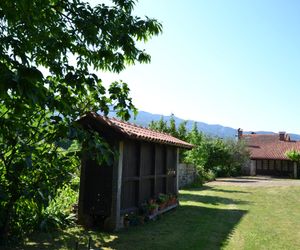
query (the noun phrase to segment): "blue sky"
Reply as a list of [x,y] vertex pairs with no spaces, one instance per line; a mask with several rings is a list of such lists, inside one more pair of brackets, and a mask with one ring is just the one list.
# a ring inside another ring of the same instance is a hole
[[[300,134],[300,118],[299,111],[300,83],[300,1],[236,0],[184,0],[140,0],[136,5],[135,14],[142,16],[147,16],[158,19],[163,25],[163,34],[150,40],[147,44],[139,45],[152,55],[151,64],[130,66],[123,72],[118,75],[99,73],[105,83],[121,79],[129,84],[134,102],[138,109],[154,113],[168,115],[172,113],[181,118],[201,121],[213,124],[219,124],[252,131],[257,130],[286,131]],[[92,0],[92,4],[104,1]]]

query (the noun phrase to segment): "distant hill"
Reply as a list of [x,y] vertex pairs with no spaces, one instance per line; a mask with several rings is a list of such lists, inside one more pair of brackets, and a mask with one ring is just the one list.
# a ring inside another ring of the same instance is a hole
[[[187,120],[187,129],[190,130],[192,129],[194,123],[196,122],[198,127],[198,130],[201,131],[206,134],[212,136],[216,136],[222,138],[233,138],[235,137],[237,132],[237,128],[233,128],[224,126],[217,124],[209,124],[202,122],[199,121]],[[133,115],[129,122],[145,127],[148,127],[151,121],[157,121],[161,119],[162,115],[158,114],[154,114],[147,112],[143,111],[139,111],[138,115],[134,120]],[[177,126],[182,122],[185,121],[185,120],[178,117],[174,116],[175,121]],[[300,135],[296,134],[289,134],[293,140],[300,140]],[[274,134],[274,132],[268,131],[253,131],[254,132],[264,134]],[[169,121],[171,116],[163,116],[165,121]],[[243,133],[248,134],[246,133],[251,133],[252,131],[246,131]],[[110,116],[114,116],[113,113],[110,113]]]
[[[236,129],[219,125],[212,125],[202,122],[197,121],[198,130],[202,132],[212,136],[227,137],[234,137],[236,133]],[[151,121],[157,121],[161,119],[162,115],[157,114],[153,114],[143,111],[139,111],[139,112],[135,120],[133,118],[129,121],[138,124],[142,126],[147,127]],[[188,130],[191,130],[195,121],[189,120],[188,120],[186,125]],[[175,122],[177,126],[185,120],[174,116]],[[164,116],[164,121],[169,121],[171,116]]]

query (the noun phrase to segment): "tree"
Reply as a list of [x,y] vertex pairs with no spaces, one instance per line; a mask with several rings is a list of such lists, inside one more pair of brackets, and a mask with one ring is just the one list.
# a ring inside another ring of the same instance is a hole
[[187,138],[187,131],[186,127],[187,121],[184,121],[179,124],[177,134],[178,132],[178,138],[185,141]]
[[290,160],[294,162],[294,178],[298,178],[298,172],[297,165],[300,161],[300,151],[294,150],[290,150],[289,152],[288,150],[285,154]]
[[185,157],[184,161],[188,163],[192,164],[196,166],[202,166],[206,163],[207,155],[205,147],[205,142],[206,138],[203,133],[199,132],[198,129],[196,121],[193,125],[192,130],[188,133],[187,137],[187,141],[193,145],[195,147],[190,150],[185,152]]
[[163,116],[161,116],[160,120],[156,121],[151,121],[149,125],[148,126],[150,129],[161,132],[170,134],[171,135],[182,140],[185,140],[187,135],[187,131],[186,127],[187,121],[183,121],[183,122],[179,124],[178,128],[177,128],[174,114],[171,114],[169,121],[165,121]]
[[217,176],[233,176],[240,175],[242,166],[244,165],[249,158],[249,154],[244,143],[231,139],[227,139],[213,138],[207,141],[207,155],[208,155],[205,165],[204,163],[204,168],[208,170],[209,169],[214,171]]
[[196,166],[200,182],[214,179],[216,175],[219,176],[235,176],[240,174],[242,166],[249,160],[249,153],[247,150],[246,145],[242,142],[229,139],[223,139],[206,135],[201,132],[199,132],[197,123],[195,122],[191,130],[187,132],[186,121],[182,122],[176,129],[174,115],[171,115],[169,124],[161,118],[158,122],[151,121],[150,128],[162,132],[167,132],[180,139],[185,140],[195,146],[190,150],[180,150],[180,161]]
[[173,136],[178,138],[178,134],[176,126],[175,117],[174,119],[174,114],[171,114],[170,121],[169,119],[169,124],[168,133],[172,135]]
[[184,161],[191,164],[197,166],[198,172],[200,178],[205,180],[207,175],[211,179],[211,173],[218,176],[234,176],[240,174],[241,168],[249,158],[249,154],[244,143],[229,139],[223,140],[225,139],[216,138],[205,135],[198,131],[197,125],[195,122],[192,129],[188,134],[187,138],[188,142],[194,145],[193,149],[185,152],[185,156]]
[[300,152],[295,150],[289,150],[291,151],[287,151],[285,154],[290,160],[298,163],[299,161],[300,163]]
[[195,135],[195,136],[199,134],[199,132],[197,122],[194,122],[193,125],[191,132],[191,135]]
[[100,78],[92,72],[96,70],[105,70],[119,73],[129,64],[150,62],[150,55],[135,45],[137,41],[145,41],[161,32],[163,26],[154,19],[136,17],[132,15],[135,0],[113,0],[112,7],[101,4],[93,7],[81,0],[45,0],[19,1],[1,0],[0,5],[0,197],[0,236],[6,236],[13,232],[29,231],[36,226],[43,211],[49,202],[56,194],[56,190],[72,179],[72,175],[78,166],[78,151],[68,150],[75,140],[88,146],[88,151],[103,152],[104,159],[98,154],[97,160],[109,160],[109,155],[114,153],[97,134],[91,131],[84,131],[75,121],[87,111],[100,111],[107,115],[111,106],[122,119],[129,119],[129,109],[135,110],[130,97],[127,84],[114,81],[106,91]]
[[168,133],[169,131],[169,129],[166,121],[165,121],[163,116],[162,115],[159,121],[151,121],[148,127],[153,130],[165,133]]

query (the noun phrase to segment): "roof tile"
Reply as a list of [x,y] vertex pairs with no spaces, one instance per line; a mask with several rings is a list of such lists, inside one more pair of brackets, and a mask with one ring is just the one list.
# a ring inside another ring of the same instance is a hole
[[246,134],[241,137],[241,139],[245,140],[246,144],[248,147],[252,159],[271,159],[284,160],[288,160],[287,156],[285,155],[287,151],[294,150],[300,151],[300,141],[290,141],[288,135],[286,138],[288,139],[283,141],[279,140],[279,134],[266,135],[262,134]]
[[170,134],[154,131],[150,129],[146,128],[127,122],[122,121],[115,118],[110,118],[99,115],[93,112],[91,112],[87,114],[87,116],[91,116],[101,122],[107,125],[117,131],[130,138],[135,139],[143,140],[153,142],[161,143],[175,146],[190,149],[194,146],[193,145],[172,136]]

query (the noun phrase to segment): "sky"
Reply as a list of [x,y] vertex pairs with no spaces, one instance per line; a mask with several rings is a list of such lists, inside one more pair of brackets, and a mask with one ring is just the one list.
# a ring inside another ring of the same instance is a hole
[[[151,64],[137,64],[128,68],[119,74],[99,73],[105,83],[121,79],[129,85],[134,104],[140,110],[158,114],[168,115],[172,113],[181,118],[243,129],[249,131],[267,130],[276,132],[281,131],[300,134],[300,118],[299,111],[300,83],[300,1],[295,0],[165,0],[140,0],[136,5],[134,14],[140,16],[146,16],[157,19],[163,26],[163,33],[144,44],[139,44],[139,48],[144,48],[151,56]],[[107,1],[90,0],[91,4],[102,3],[111,3]]]

